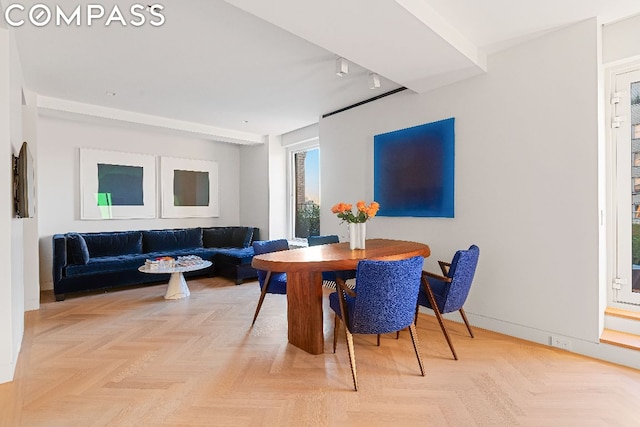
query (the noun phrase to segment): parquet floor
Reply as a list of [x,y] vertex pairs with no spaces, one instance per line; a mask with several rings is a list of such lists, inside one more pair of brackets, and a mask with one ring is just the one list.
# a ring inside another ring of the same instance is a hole
[[254,329],[249,328],[259,293],[257,282],[236,286],[222,278],[189,280],[192,295],[186,300],[164,301],[165,284],[68,298],[63,302],[45,301],[39,311],[27,313],[25,336],[14,382],[0,385],[0,415],[3,426],[403,426],[640,426],[640,372],[477,329],[475,340],[465,335],[460,325],[451,323],[459,361],[454,361],[434,318],[421,313],[417,328],[427,372],[421,378],[407,331],[397,341],[394,334],[383,337],[381,347],[375,345],[375,336],[355,336],[360,391],[353,392],[345,340],[341,335],[337,354],[331,352],[333,320],[325,300],[325,354],[313,356],[287,344],[286,298],[268,294]]

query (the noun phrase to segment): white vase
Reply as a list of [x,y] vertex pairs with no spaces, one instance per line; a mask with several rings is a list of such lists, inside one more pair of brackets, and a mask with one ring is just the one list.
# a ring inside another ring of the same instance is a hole
[[366,231],[366,223],[349,223],[349,234],[350,248],[351,250],[358,249],[365,249]]

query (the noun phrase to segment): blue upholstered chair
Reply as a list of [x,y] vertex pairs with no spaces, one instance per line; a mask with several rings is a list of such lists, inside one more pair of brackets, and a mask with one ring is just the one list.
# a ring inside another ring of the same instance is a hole
[[321,245],[328,244],[339,243],[339,237],[336,235],[324,235],[320,236],[311,236],[307,237],[308,245],[311,246]]
[[[458,250],[455,254],[451,263],[438,261],[443,275],[427,272],[423,272],[422,280],[423,286],[420,290],[418,297],[418,309],[422,305],[433,310],[456,361],[458,358],[442,318],[442,314],[459,311],[471,337],[473,338],[473,333],[466,316],[463,307],[471,287],[479,256],[479,247],[472,244],[467,250]],[[417,320],[417,309],[416,311],[416,322]]]
[[[255,323],[265,297],[266,293],[279,294],[286,294],[286,273],[280,272],[274,272],[262,270],[257,270],[258,274],[258,279],[261,290],[261,294],[256,309],[253,320],[252,325]],[[277,239],[279,240],[263,241],[254,241],[252,245],[256,256],[257,255],[273,252],[287,250],[289,249],[288,242],[286,239]]]
[[[356,277],[356,270],[346,270],[337,272],[329,271],[322,273],[323,282],[323,286],[330,289],[336,289],[336,275],[340,275],[345,281]],[[339,243],[339,237],[336,235],[324,235],[322,236],[309,236],[307,239],[309,246],[313,246],[329,244]]]
[[332,350],[336,350],[338,327],[341,319],[345,325],[346,337],[354,387],[357,392],[357,376],[352,334],[379,334],[400,331],[408,326],[421,373],[424,377],[424,367],[420,353],[414,321],[423,263],[423,257],[414,257],[405,260],[387,261],[361,260],[358,264],[355,291],[347,288],[342,278],[337,277],[338,290],[329,296],[330,307],[335,313],[334,344]]

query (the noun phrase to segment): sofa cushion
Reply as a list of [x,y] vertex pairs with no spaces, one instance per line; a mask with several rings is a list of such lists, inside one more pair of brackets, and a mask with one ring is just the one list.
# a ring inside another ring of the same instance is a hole
[[143,239],[144,252],[172,251],[181,249],[202,247],[202,232],[201,228],[193,228],[189,229],[161,230],[142,231]]
[[234,265],[238,265],[251,264],[254,254],[253,246],[246,248],[227,248],[218,250],[216,258],[219,262],[225,262]]
[[71,265],[66,268],[66,276],[81,275],[85,275],[101,273],[125,271],[130,270],[134,270],[143,265],[144,265],[146,257],[141,254],[136,254],[134,255],[125,255],[98,257],[96,258],[92,257],[87,264],[81,265]]
[[246,248],[250,246],[252,241],[253,233],[253,228],[249,227],[233,227],[231,238],[230,246],[238,248]]
[[229,227],[216,227],[214,228],[210,228],[204,229],[202,234],[203,238],[203,246],[208,248],[217,247],[227,247],[231,246],[232,237],[233,229]]
[[97,257],[114,256],[118,256],[124,254],[138,254],[142,253],[142,233],[139,231],[129,231],[126,232],[92,233],[82,234],[85,241],[91,258]]
[[86,264],[89,260],[90,256],[88,248],[85,240],[80,234],[76,233],[67,233],[67,245],[69,257],[69,264]]

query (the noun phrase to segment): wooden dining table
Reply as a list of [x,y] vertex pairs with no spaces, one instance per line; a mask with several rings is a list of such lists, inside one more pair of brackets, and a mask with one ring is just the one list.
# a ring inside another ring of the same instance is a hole
[[428,245],[416,242],[386,239],[367,239],[365,249],[350,250],[349,242],[314,246],[253,256],[252,266],[257,269],[275,272],[285,272],[287,276],[287,299],[288,339],[290,343],[312,354],[320,354],[324,352],[322,271],[355,270],[360,260],[399,260],[416,256],[429,257],[430,249]]

